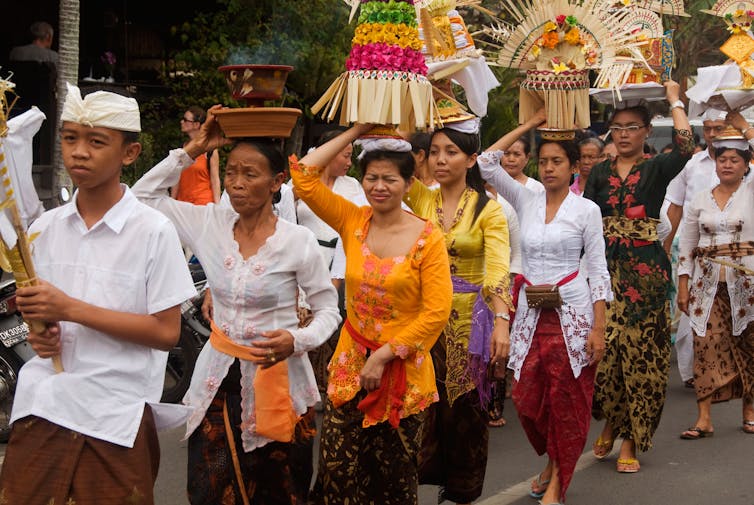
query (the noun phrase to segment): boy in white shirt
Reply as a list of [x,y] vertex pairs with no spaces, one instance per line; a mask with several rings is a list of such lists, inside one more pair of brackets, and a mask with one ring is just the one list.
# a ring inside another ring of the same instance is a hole
[[[137,201],[127,186],[120,184],[121,169],[136,160],[142,148],[136,139],[141,126],[137,101],[108,92],[96,92],[82,99],[78,88],[70,85],[62,116],[61,142],[64,165],[78,189],[70,203],[44,213],[30,228],[30,233],[39,232],[33,254],[40,285],[17,289],[17,305],[27,320],[47,321],[47,329],[41,334],[30,332],[28,339],[38,356],[26,363],[20,372],[11,420],[13,426],[0,479],[0,502],[11,504],[151,504],[159,462],[158,428],[183,422],[184,407],[160,405],[167,353],[178,341],[180,330],[180,303],[195,293],[176,232],[167,217]],[[50,358],[60,354],[64,371],[56,374]]]

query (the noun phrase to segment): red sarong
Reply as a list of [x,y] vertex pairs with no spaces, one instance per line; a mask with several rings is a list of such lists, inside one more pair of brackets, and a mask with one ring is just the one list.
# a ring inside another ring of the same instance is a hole
[[[373,419],[381,419],[384,412],[388,411],[388,420],[393,428],[398,428],[400,421],[400,413],[402,409],[407,386],[405,363],[403,359],[397,357],[385,365],[379,389],[368,393],[366,397],[359,402],[357,408]],[[344,326],[354,341],[374,352],[384,344],[368,340],[353,327],[347,318]]]
[[584,367],[577,379],[573,375],[558,316],[554,309],[541,311],[529,351],[523,365],[519,381],[513,384],[512,397],[523,428],[532,446],[539,455],[547,453],[550,458],[558,462],[561,487],[560,502],[565,502],[565,495],[588,436],[596,366]]

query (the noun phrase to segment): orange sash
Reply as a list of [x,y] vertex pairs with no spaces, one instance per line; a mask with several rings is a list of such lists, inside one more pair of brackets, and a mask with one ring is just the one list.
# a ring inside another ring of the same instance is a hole
[[[291,442],[298,419],[294,409],[290,393],[287,361],[283,360],[268,368],[257,367],[253,385],[255,400],[256,434],[280,442]],[[250,347],[233,342],[224,332],[211,322],[210,344],[218,351],[242,360],[251,361],[260,365],[267,362],[252,354]]]

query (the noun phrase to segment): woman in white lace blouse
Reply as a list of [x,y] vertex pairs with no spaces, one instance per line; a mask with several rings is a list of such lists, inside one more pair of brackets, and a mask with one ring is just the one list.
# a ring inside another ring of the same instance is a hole
[[[286,161],[275,142],[262,140],[238,141],[227,158],[224,182],[232,207],[214,205],[198,206],[168,198],[166,191],[198,155],[227,143],[215,122],[212,110],[199,135],[182,148],[174,150],[135,184],[132,190],[140,200],[164,213],[174,224],[183,243],[189,246],[200,261],[212,287],[213,305],[212,336],[198,357],[189,389],[183,402],[195,408],[187,424],[189,473],[188,493],[191,504],[240,503],[250,499],[255,503],[305,503],[312,475],[314,424],[313,406],[320,398],[307,352],[322,344],[338,325],[337,295],[315,237],[308,229],[278,218],[272,211],[283,180]],[[300,329],[296,308],[297,286],[305,292],[314,317],[308,326]]]
[[[720,134],[714,142],[716,170],[720,183],[710,191],[698,192],[684,212],[684,221],[680,239],[678,308],[689,316],[694,336],[694,383],[697,399],[698,415],[694,425],[680,434],[683,439],[694,440],[712,435],[714,431],[710,404],[735,398],[743,399],[743,432],[754,433],[754,316],[754,209],[754,182],[743,182],[753,155],[746,140],[739,131],[739,139],[722,139]],[[743,126],[751,138],[754,133],[739,113],[729,113],[727,120],[737,127]]]
[[[514,288],[514,295],[520,294],[511,335],[510,365],[515,377],[512,395],[524,430],[538,454],[548,453],[548,464],[532,485],[531,494],[545,504],[563,503],[577,461],[586,442],[590,420],[595,365],[604,355],[605,302],[612,298],[605,257],[600,210],[595,204],[570,192],[571,177],[577,168],[579,152],[574,142],[544,141],[538,148],[539,175],[546,192],[539,193],[519,184],[500,166],[501,148],[506,148],[513,134],[500,140],[478,158],[483,177],[516,209],[520,221],[523,272]],[[530,307],[522,284],[540,285],[545,284],[559,285],[561,304],[547,309]],[[578,271],[583,249],[590,274],[589,282]]]

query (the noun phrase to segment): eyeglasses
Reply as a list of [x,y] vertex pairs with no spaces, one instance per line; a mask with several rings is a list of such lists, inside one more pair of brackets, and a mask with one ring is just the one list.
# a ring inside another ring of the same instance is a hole
[[190,119],[191,118],[182,117],[180,120],[180,122],[189,122],[193,123],[195,122],[199,122],[198,120]]
[[611,134],[620,134],[621,132],[636,133],[640,131],[641,129],[645,128],[645,125],[637,125],[633,124],[631,125],[627,125],[623,126],[615,125],[609,127]]
[[703,126],[703,131],[706,133],[714,132],[715,134],[722,133],[726,128],[726,126]]

